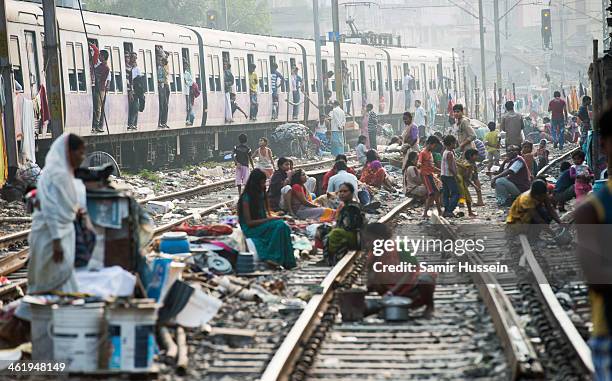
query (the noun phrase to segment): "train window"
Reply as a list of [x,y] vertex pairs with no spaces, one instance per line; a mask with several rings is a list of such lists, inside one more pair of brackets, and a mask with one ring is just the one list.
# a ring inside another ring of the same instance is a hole
[[296,59],[294,58],[290,58],[290,66],[293,70],[294,67],[296,67]]
[[230,56],[228,51],[223,51],[222,54],[222,59],[224,63],[227,62],[229,63],[230,61]]
[[[129,42],[124,42],[123,44],[124,50],[124,54],[128,54],[134,52],[133,48],[133,44]],[[123,27],[122,29],[124,29]]]
[[207,57],[210,65],[209,76],[209,91],[213,92],[216,91],[215,88],[215,82],[213,58],[213,56],[209,54]]
[[74,92],[78,91],[76,71],[75,57],[74,48],[74,44],[70,42],[67,42],[66,47],[67,55],[66,60],[67,64],[68,74],[69,89]]
[[198,53],[194,53],[194,63],[192,73],[194,79],[200,89],[202,89],[201,76],[200,77],[201,71],[200,58]]
[[268,61],[264,59],[263,61],[264,71],[264,84],[265,92],[270,92],[269,85],[270,68],[268,62]]
[[84,51],[82,43],[75,43],[75,55],[76,69],[78,85],[78,91],[82,92],[86,92],[86,79],[84,65]]
[[248,65],[255,64],[255,62],[253,54],[247,54],[247,61]]
[[282,60],[280,60],[278,64],[279,64],[279,68],[278,69],[282,75],[284,79],[280,81],[280,92],[285,93],[288,85],[288,72],[287,67],[288,65],[286,61]]
[[122,62],[119,47],[112,47],[112,65],[113,77],[115,84],[115,90],[118,94],[123,92],[123,79]]
[[235,79],[235,89],[236,93],[243,92],[242,86],[242,82],[240,77],[241,75],[240,60],[237,56],[234,59],[234,69],[237,73],[238,74],[234,77]]
[[259,70],[259,90],[260,92],[264,92],[265,87],[264,86],[264,68],[263,61],[262,59],[258,59],[258,64],[257,66]]
[[245,65],[245,60],[244,58],[240,58],[241,77],[241,81],[243,92],[248,92],[247,79],[247,69]]
[[168,58],[168,79],[170,87],[170,91],[172,92],[176,92],[177,90],[177,85],[175,79],[178,68],[176,68],[176,64],[175,62],[173,53],[169,53]]
[[[17,36],[10,36],[10,44],[9,48],[11,64],[15,82],[20,85],[15,87],[18,92],[23,92],[24,86],[21,58],[19,48],[19,41]],[[18,88],[22,88],[19,90]]]
[[[274,55],[271,55],[269,56],[269,60],[270,68],[272,68],[276,63],[277,65],[276,58]],[[270,44],[268,47],[270,48]]]
[[29,31],[25,31],[26,52],[29,70],[30,85],[35,87],[37,91],[40,83],[40,77],[37,51],[35,39],[35,32]]
[[219,57],[220,56],[216,55],[214,57],[214,61],[215,85],[216,91],[222,91],[221,80],[221,76],[220,78],[221,73],[221,69]]
[[175,52],[173,55],[174,59],[175,69],[175,75],[176,91],[178,92],[182,92],[183,83],[182,82],[181,60],[178,53]]
[[388,65],[384,65],[384,70],[383,75],[384,77],[385,91],[389,91],[389,80],[388,75],[389,77],[389,72]]
[[312,63],[310,65],[310,69],[311,87],[311,92],[317,92],[316,79],[316,72],[315,65],[316,64]]
[[151,50],[146,50],[146,74],[148,86],[148,92],[150,93],[154,93],[155,91],[154,68],[153,63],[153,59],[152,57],[153,55]]

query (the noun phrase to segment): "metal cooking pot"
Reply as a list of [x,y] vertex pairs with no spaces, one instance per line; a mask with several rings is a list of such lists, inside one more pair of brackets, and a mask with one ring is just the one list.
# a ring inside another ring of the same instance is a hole
[[387,321],[405,321],[409,319],[409,309],[413,301],[410,298],[394,296],[390,296],[383,299],[382,304],[384,309],[383,312],[384,319]]

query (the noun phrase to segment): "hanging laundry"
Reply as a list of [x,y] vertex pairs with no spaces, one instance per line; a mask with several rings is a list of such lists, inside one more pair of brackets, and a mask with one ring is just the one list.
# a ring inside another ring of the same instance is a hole
[[35,136],[35,129],[34,106],[33,101],[22,97],[22,145],[22,150],[24,158],[36,163]]

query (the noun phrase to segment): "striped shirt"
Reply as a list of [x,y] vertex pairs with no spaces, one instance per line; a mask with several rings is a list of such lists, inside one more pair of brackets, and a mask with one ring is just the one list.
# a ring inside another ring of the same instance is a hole
[[373,110],[368,112],[368,131],[375,131],[377,130],[378,120],[378,116]]
[[281,73],[277,70],[271,74],[271,89],[273,94],[275,94],[278,92],[279,82],[279,77],[281,81],[284,81],[284,78]]

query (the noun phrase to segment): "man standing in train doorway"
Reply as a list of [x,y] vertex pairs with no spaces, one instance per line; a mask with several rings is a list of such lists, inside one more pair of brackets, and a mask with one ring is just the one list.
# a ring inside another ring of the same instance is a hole
[[300,104],[301,97],[300,95],[300,91],[303,91],[303,81],[300,75],[298,74],[299,70],[297,66],[293,66],[292,71],[291,78],[290,78],[292,94],[293,108],[293,112],[292,114],[293,120],[297,120],[299,116]]
[[170,96],[169,79],[168,55],[162,49],[157,52],[158,65],[157,69],[158,83],[158,95],[159,107],[158,128],[170,128],[167,124],[168,118],[169,98]]
[[278,92],[279,84],[279,80],[283,82],[285,81],[285,79],[278,69],[278,65],[276,63],[272,63],[271,68],[271,79],[272,101],[273,105],[272,106],[272,120],[277,120],[279,112],[279,97]]
[[346,122],[346,115],[340,106],[340,102],[338,100],[334,100],[332,104],[333,104],[333,108],[331,112],[331,152],[334,157],[340,154],[344,154],[344,142],[343,135],[344,129]]
[[410,74],[410,70],[408,69],[407,68],[402,82],[402,87],[404,91],[405,97],[405,110],[403,111],[409,111],[411,106],[412,94],[414,88],[413,85],[414,79]]
[[93,121],[93,132],[105,132],[102,128],[104,117],[104,108],[108,86],[111,78],[110,74],[110,70],[107,64],[109,56],[109,52],[105,50],[100,50],[99,55],[98,62],[94,64],[95,90]]
[[249,66],[249,86],[250,100],[250,104],[249,121],[256,121],[258,110],[258,91],[259,80],[256,71],[256,65],[251,63]]

